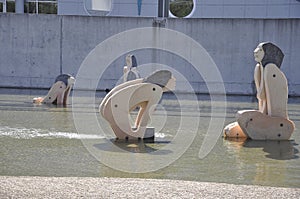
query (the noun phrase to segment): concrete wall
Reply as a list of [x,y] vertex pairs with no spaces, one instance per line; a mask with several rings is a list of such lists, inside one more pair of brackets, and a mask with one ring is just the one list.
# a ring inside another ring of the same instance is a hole
[[16,87],[48,87],[53,81],[53,77],[60,73],[61,37],[61,19],[54,15],[41,16],[17,14],[2,14],[0,17],[0,85],[3,87],[9,86]]
[[[153,27],[153,18],[95,17],[42,15],[1,14],[0,19],[0,87],[16,87],[49,88],[58,74],[62,73],[69,73],[75,76],[80,66],[88,54],[100,43],[106,39],[120,32],[134,28]],[[285,53],[282,69],[286,75],[289,82],[289,94],[300,96],[300,55],[300,19],[167,19],[166,27],[186,34],[203,46],[214,60],[223,78],[227,94],[255,94],[253,87],[253,72],[255,64],[253,57],[253,51],[259,42],[268,41],[276,43]],[[207,91],[203,78],[187,60],[168,52],[150,49],[142,49],[131,52],[136,55],[139,65],[144,65],[150,63],[158,63],[172,67],[185,77],[197,92],[206,93]],[[112,88],[121,77],[125,56],[129,52],[125,52],[109,65],[99,83],[98,89]],[[181,91],[185,90],[179,81],[177,90]],[[160,69],[159,64],[153,68]],[[106,67],[100,63],[98,67]],[[108,47],[107,52],[113,53]],[[143,76],[148,75],[143,72]]]

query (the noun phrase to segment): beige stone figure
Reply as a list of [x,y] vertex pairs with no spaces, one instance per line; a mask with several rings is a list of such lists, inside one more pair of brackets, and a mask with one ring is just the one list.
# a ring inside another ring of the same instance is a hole
[[[154,129],[147,127],[151,116],[157,104],[161,98],[162,93],[175,88],[175,79],[170,71],[166,70],[159,70],[147,77],[129,81],[119,85],[112,89],[104,98],[99,106],[99,110],[101,114],[109,123],[117,139],[135,139],[154,138]],[[133,127],[130,121],[130,113],[138,107],[139,109],[135,122]]]
[[46,97],[38,97],[33,99],[33,103],[39,104],[41,103],[50,104],[65,105],[67,104],[67,100],[73,85],[75,82],[75,78],[68,74],[60,74],[55,80],[55,82],[50,89]]
[[137,69],[137,61],[135,56],[130,54],[126,56],[126,66],[123,67],[123,74],[124,82],[134,80],[140,78],[142,78],[141,77],[138,70]]
[[254,72],[255,85],[257,90],[258,110],[246,110],[238,111],[237,116],[237,121],[228,125],[224,128],[224,137],[248,137],[254,140],[288,140],[291,136],[294,130],[294,124],[288,117],[288,111],[287,107],[288,97],[288,87],[287,80],[284,74],[280,69],[284,55],[280,49],[272,43],[268,42],[260,43],[254,51],[254,57],[257,62]]

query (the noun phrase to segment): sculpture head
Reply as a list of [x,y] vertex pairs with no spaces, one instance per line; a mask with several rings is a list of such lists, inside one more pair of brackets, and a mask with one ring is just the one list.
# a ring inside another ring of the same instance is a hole
[[265,54],[263,49],[262,46],[264,43],[260,43],[256,48],[253,53],[254,53],[254,55],[255,61],[260,62],[263,60]]
[[137,61],[135,56],[134,55],[128,54],[126,57],[126,64],[129,68],[129,69],[133,67],[137,67]]
[[254,55],[255,59],[257,62],[261,62],[263,67],[265,67],[268,63],[272,63],[276,65],[279,69],[280,68],[284,57],[284,55],[280,48],[270,42],[262,42],[264,43],[260,43],[254,51]]
[[176,79],[173,77],[171,72],[167,70],[158,70],[160,71],[156,71],[144,79],[144,82],[149,83],[155,84],[158,85],[163,88],[164,91],[169,90],[173,90],[175,89]]
[[71,87],[72,87],[75,82],[75,78],[72,76],[68,74],[62,74],[58,76],[57,76],[55,80],[55,83],[59,81],[61,81],[68,87],[66,88]]

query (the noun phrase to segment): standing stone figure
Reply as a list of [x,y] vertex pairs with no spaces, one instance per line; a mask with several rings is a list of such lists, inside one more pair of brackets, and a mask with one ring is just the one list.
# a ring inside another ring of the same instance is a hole
[[137,61],[135,56],[130,54],[126,56],[126,67],[125,65],[123,69],[124,77],[124,82],[134,80],[140,78],[140,75],[138,70],[137,69]]

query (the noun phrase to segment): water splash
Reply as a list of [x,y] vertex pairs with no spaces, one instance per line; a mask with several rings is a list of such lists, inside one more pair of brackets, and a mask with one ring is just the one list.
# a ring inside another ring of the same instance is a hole
[[171,137],[171,135],[163,133],[160,133],[156,132],[155,135],[156,138],[160,138]]
[[56,138],[73,139],[102,139],[106,137],[100,135],[86,134],[80,134],[72,132],[64,132],[47,130],[43,129],[27,128],[21,127],[17,127],[1,126],[0,129],[0,138],[3,137],[9,137],[19,139],[28,139],[39,138],[52,139]]

